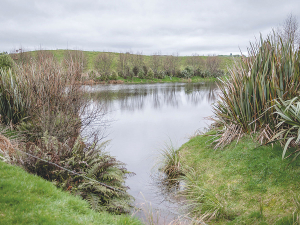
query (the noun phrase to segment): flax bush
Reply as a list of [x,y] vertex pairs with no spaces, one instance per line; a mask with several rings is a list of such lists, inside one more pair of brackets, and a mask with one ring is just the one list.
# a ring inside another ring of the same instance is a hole
[[270,139],[271,133],[277,123],[276,115],[273,114],[274,110],[272,107],[275,99],[280,98],[284,100],[293,98],[298,95],[300,80],[299,71],[300,67],[299,60],[299,51],[295,50],[293,41],[283,42],[280,38],[276,38],[275,33],[268,36],[265,40],[261,37],[259,41],[251,45],[248,51],[248,57],[242,56],[240,61],[236,62],[232,69],[229,70],[229,77],[220,81],[219,86],[221,95],[214,107],[214,114],[220,124],[224,127],[224,131],[217,145],[229,143],[232,140],[240,136],[244,133],[251,133],[260,130],[263,134],[265,139]]

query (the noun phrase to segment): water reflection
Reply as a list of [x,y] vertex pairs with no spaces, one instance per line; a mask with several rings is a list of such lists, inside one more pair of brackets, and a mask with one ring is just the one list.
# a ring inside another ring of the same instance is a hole
[[[211,102],[215,101],[217,87],[215,83],[204,82],[206,83],[190,83],[186,84],[182,83],[160,84],[161,85],[154,84],[132,85],[106,85],[86,86],[85,88],[89,95],[94,101],[98,101],[105,105],[105,106],[110,112],[115,107],[123,111],[129,111],[142,110],[145,106],[145,102],[150,102],[153,108],[158,109],[162,108],[164,106],[171,106],[177,108],[181,105],[187,103],[196,105],[204,101]],[[114,105],[114,100],[117,100],[117,105]]]
[[[218,94],[216,83],[205,83],[180,83],[158,84],[112,85],[106,85],[84,86],[88,96],[92,99],[93,104],[100,104],[108,110],[108,114],[114,121],[111,125],[109,131],[108,139],[111,139],[111,144],[109,150],[110,154],[117,157],[117,159],[127,164],[127,169],[137,174],[127,179],[126,183],[130,188],[129,193],[136,198],[136,204],[144,204],[143,199],[147,200],[161,211],[162,208],[168,211],[174,211],[178,209],[179,205],[173,202],[169,202],[170,198],[166,199],[169,190],[155,182],[153,179],[153,169],[159,149],[163,148],[165,142],[171,140],[175,148],[180,146],[187,141],[189,136],[199,129],[204,129],[210,122],[203,119],[212,115],[211,104],[216,98]],[[91,123],[91,127],[99,125]],[[169,214],[164,212],[165,215]]]

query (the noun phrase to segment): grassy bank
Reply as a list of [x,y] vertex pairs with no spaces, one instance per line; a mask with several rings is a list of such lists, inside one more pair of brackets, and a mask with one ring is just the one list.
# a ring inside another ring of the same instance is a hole
[[236,141],[221,149],[214,150],[211,144],[211,136],[206,135],[202,135],[193,138],[180,148],[181,164],[188,168],[192,168],[186,175],[184,179],[186,183],[186,190],[185,194],[189,201],[193,206],[191,209],[193,214],[198,218],[208,213],[207,220],[211,214],[215,214],[214,218],[208,223],[211,224],[300,224],[298,223],[293,223],[293,212],[295,221],[300,214],[299,201],[297,200],[300,194],[299,184],[300,180],[300,159],[298,159],[288,166],[290,159],[282,160],[282,148],[279,146],[266,146],[255,148],[260,145],[249,136],[244,136],[236,145]]
[[[180,78],[176,77],[166,77],[162,79],[156,79],[158,78],[150,79],[142,79],[135,77],[132,79],[128,79],[120,78],[119,77],[117,81],[120,81],[124,83],[130,84],[149,83],[176,83],[181,82],[185,83],[190,82],[195,83],[200,82],[213,81],[217,81],[217,78],[211,77],[204,78],[200,77],[193,77],[189,79]],[[108,82],[107,82],[105,83],[110,83]]]
[[89,204],[85,201],[66,192],[64,192],[58,189],[51,183],[37,176],[32,175],[19,168],[0,161],[0,224],[141,224],[138,220],[129,216],[116,216],[103,212],[99,213],[95,212],[89,208]]

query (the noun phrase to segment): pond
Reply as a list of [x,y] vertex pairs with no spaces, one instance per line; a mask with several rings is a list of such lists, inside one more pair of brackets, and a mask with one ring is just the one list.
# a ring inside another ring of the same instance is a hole
[[127,184],[130,188],[129,193],[136,198],[136,204],[142,203],[146,201],[151,202],[153,209],[159,209],[162,216],[169,218],[173,216],[171,212],[175,212],[178,207],[176,203],[169,201],[161,191],[159,186],[155,185],[152,178],[159,151],[171,142],[177,148],[187,141],[198,130],[207,127],[211,122],[204,118],[212,115],[212,103],[215,101],[218,89],[215,83],[209,82],[201,83],[174,83],[152,84],[133,84],[127,85],[123,84],[86,86],[86,90],[91,94],[93,100],[102,103],[107,111],[107,117],[111,121],[106,138],[111,140],[108,150],[110,154],[122,162],[126,163],[128,170],[137,174],[127,179]]

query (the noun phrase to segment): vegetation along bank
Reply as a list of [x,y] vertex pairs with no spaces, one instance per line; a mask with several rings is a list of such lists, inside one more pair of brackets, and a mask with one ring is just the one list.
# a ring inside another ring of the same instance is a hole
[[179,56],[175,54],[171,55],[161,55],[159,52],[152,55],[144,55],[138,52],[134,54],[131,52],[122,53],[102,52],[95,52],[75,50],[57,50],[25,52],[21,49],[16,53],[11,53],[10,55],[16,63],[28,63],[33,58],[37,58],[42,51],[44,55],[52,55],[61,63],[66,67],[70,67],[70,62],[74,63],[72,68],[76,70],[76,80],[80,83],[90,84],[101,83],[146,83],[169,82],[196,82],[208,80],[213,80],[227,73],[227,67],[233,64],[233,58],[238,58],[238,56],[200,56],[196,54],[189,56]]
[[[53,55],[42,51],[28,61],[20,61],[16,62],[7,54],[0,56],[0,112],[1,116],[0,131],[0,160],[14,166],[9,166],[1,162],[0,191],[0,223],[6,224],[39,223],[61,223],[67,223],[71,224],[75,221],[82,224],[91,223],[99,223],[99,221],[111,221],[111,224],[125,224],[127,222],[139,223],[128,215],[133,208],[133,197],[127,193],[128,188],[125,184],[126,177],[134,174],[127,170],[124,164],[108,154],[105,150],[108,143],[102,140],[102,126],[87,135],[89,140],[80,134],[93,120],[102,121],[104,113],[100,104],[89,110],[89,103],[77,82],[79,72],[76,62],[71,60],[64,64],[60,63]],[[48,181],[46,182],[22,171],[17,166],[32,174],[37,175]],[[54,185],[67,192],[63,193],[55,189]],[[123,214],[128,216],[118,216]]]
[[300,224],[300,206],[299,171],[300,161],[299,157],[300,125],[300,100],[299,96],[300,74],[300,50],[295,33],[274,33],[265,38],[261,38],[249,48],[248,57],[241,57],[229,72],[229,76],[219,82],[221,94],[214,106],[213,124],[207,133],[194,137],[177,151],[171,148],[163,153],[164,160],[161,169],[172,179],[184,181],[184,188],[178,191],[177,195],[186,197],[185,206],[195,219],[210,224]]

